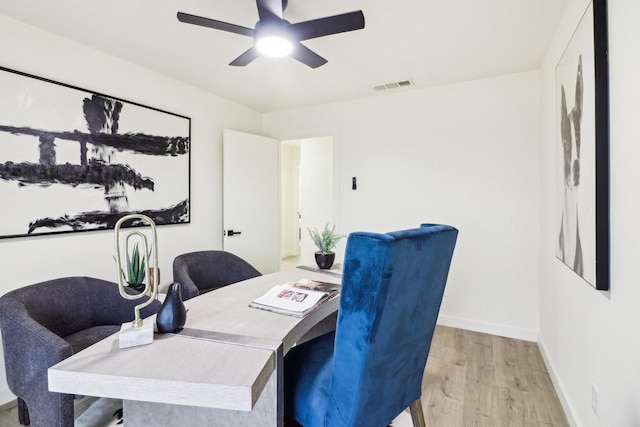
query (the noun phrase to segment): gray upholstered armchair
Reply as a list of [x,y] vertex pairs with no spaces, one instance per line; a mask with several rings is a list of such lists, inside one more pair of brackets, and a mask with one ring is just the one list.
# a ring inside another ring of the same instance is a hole
[[[31,424],[36,427],[70,427],[74,425],[74,408],[72,395],[48,392],[47,368],[118,331],[122,323],[132,321],[134,317],[134,306],[141,302],[122,299],[115,283],[88,277],[67,277],[43,282],[11,291],[0,298],[0,320],[7,380],[10,389],[18,398],[20,424]],[[141,316],[146,317],[156,313],[161,304],[155,300],[151,305],[141,310]]]
[[182,284],[182,297],[186,300],[196,295],[189,294],[195,286],[202,294],[227,285],[259,276],[262,274],[248,263],[239,257],[229,252],[214,250],[186,253],[175,257],[173,265],[173,281]]

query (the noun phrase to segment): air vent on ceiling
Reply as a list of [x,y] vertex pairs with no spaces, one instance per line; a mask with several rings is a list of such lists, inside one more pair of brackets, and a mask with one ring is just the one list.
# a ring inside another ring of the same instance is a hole
[[372,88],[376,91],[383,91],[385,90],[398,88],[411,86],[414,84],[413,83],[412,79],[406,79],[400,81],[387,83],[379,85],[376,85]]

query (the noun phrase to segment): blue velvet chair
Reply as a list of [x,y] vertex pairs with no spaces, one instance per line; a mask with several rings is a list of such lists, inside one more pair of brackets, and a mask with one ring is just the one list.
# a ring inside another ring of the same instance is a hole
[[183,285],[182,296],[185,300],[230,284],[256,277],[262,274],[243,259],[229,252],[216,250],[207,250],[181,254],[174,259],[173,268],[173,280]]
[[[67,277],[47,281],[10,291],[0,298],[0,324],[8,388],[18,397],[18,416],[21,424],[30,424],[35,427],[72,427],[74,423],[74,412],[73,395],[50,392],[48,388],[48,368],[93,344],[119,331],[121,324],[134,320],[134,307],[142,301],[125,300],[120,296],[117,284],[92,277]],[[156,313],[160,307],[160,302],[155,301],[141,310],[141,316],[146,317]],[[127,292],[133,294],[137,292],[128,288]]]
[[446,225],[424,224],[419,228],[382,234],[361,232],[349,234],[345,255],[342,286],[336,331],[292,348],[285,358],[285,414],[305,427],[324,426],[338,427],[347,426],[367,427],[386,426],[409,406],[415,426],[425,425],[420,401],[423,375],[449,270],[457,235],[457,229]]

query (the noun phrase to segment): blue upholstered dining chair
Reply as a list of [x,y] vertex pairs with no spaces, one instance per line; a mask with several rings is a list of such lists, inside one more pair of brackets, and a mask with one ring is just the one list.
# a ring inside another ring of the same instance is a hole
[[285,358],[285,414],[305,427],[324,426],[338,427],[345,426],[367,427],[386,426],[406,408],[410,407],[414,426],[425,426],[420,400],[423,375],[449,270],[457,235],[457,229],[446,225],[424,224],[419,228],[382,234],[360,232],[349,234],[345,255],[342,284],[336,331],[299,345],[291,349]]

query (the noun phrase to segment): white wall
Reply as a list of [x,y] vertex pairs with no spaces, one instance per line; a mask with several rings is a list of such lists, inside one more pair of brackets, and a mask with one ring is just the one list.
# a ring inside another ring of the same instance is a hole
[[333,218],[333,144],[332,137],[320,137],[311,139],[304,139],[300,141],[301,167],[300,176],[301,228],[300,258],[299,263],[305,265],[316,265],[314,253],[318,250],[309,234],[309,228],[321,231],[328,222],[331,226],[335,225]]
[[[514,337],[536,340],[538,327],[539,186],[540,130],[539,72],[530,72],[421,90],[414,90],[352,101],[274,113],[264,114],[264,133],[280,139],[291,139],[291,135],[319,133],[331,128],[340,172],[339,195],[339,233],[344,234],[358,230],[383,232],[418,226],[421,222],[440,222],[457,226],[460,232],[440,321],[446,324]],[[352,176],[358,177],[358,190],[351,191]]]
[[[554,257],[555,227],[555,154],[556,134],[554,94],[555,66],[588,4],[588,0],[571,0],[542,66],[543,123],[541,216],[540,345],[565,408],[574,426],[640,426],[640,341],[637,330],[640,325],[640,221],[640,168],[640,146],[637,126],[640,109],[640,26],[640,2],[627,0],[609,0],[610,115],[611,239],[611,292],[597,292]],[[592,384],[598,389],[598,416],[591,409]]]
[[[161,284],[172,280],[172,261],[179,253],[202,249],[220,249],[222,244],[221,175],[221,141],[223,128],[230,128],[259,134],[261,126],[261,115],[254,111],[168,78],[7,18],[0,15],[0,65],[13,69],[183,115],[191,118],[191,224],[158,227]],[[113,258],[113,233],[109,230],[0,240],[0,263],[2,270],[0,293],[40,281],[64,276],[85,275],[116,281],[116,273]],[[0,359],[0,404],[11,399],[5,382],[4,363]],[[0,195],[3,209],[10,209],[10,202]]]

